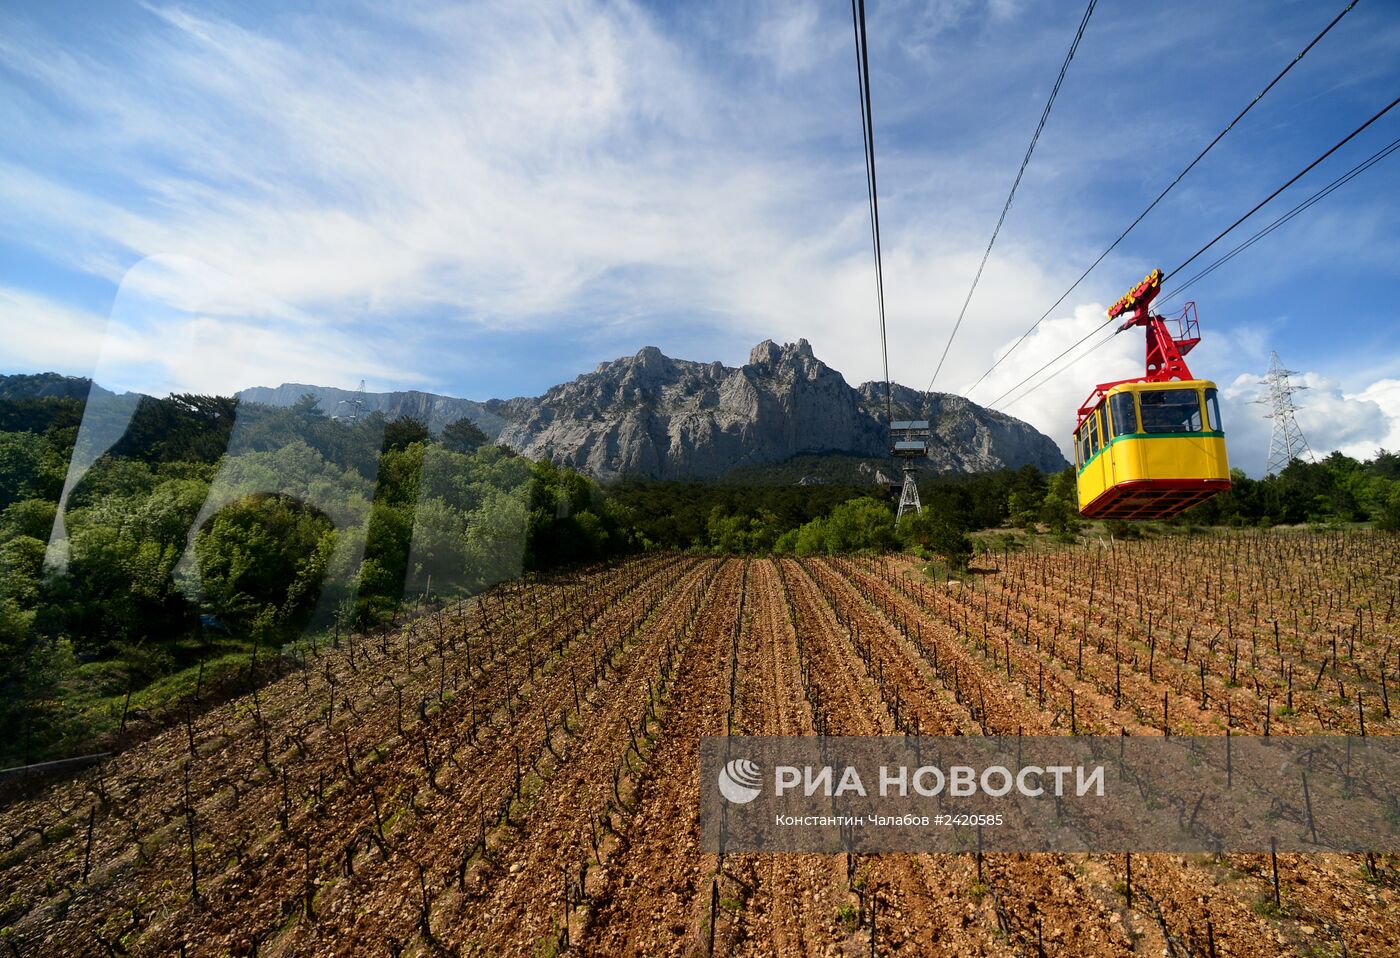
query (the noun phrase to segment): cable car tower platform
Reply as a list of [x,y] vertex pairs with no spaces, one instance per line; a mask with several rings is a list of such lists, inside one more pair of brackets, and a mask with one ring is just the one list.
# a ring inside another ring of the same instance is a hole
[[928,420],[907,420],[890,422],[891,454],[902,461],[903,481],[897,515],[897,522],[910,512],[921,513],[921,507],[917,485],[914,476],[914,460],[927,456],[930,431]]

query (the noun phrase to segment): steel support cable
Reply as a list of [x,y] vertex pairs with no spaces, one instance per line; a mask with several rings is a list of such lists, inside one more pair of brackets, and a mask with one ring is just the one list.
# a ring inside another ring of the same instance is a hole
[[[1155,302],[1159,306],[1179,295],[1196,282],[1212,273],[1238,255],[1388,156],[1400,149],[1400,137],[1387,145],[1261,229],[1182,283],[1172,288]],[[1115,330],[1062,367],[1053,371],[1018,395],[1012,398],[1011,403],[1019,402],[1053,379],[1068,371],[1093,352],[1110,342],[1116,334]]]
[[1011,400],[1011,405],[1028,396],[1047,383],[1073,368],[1094,352],[1111,342],[1116,334],[1116,329],[1095,343],[1061,367],[1050,372],[1039,381],[1033,384],[1022,393]]
[[1359,0],[1352,0],[1247,104],[1147,206],[1127,227],[1025,332],[964,392],[968,395],[995,370],[1035,330],[1146,217],[1183,179],[1238,123],[1247,114],[1354,8]]
[[1250,211],[1240,217],[1171,271],[1168,275],[1175,275],[1198,258],[1260,209],[1350,141],[1384,116],[1400,102],[1400,97],[1397,97],[1360,126],[1334,145],[1253,207]]
[[[1397,97],[1319,156],[1218,234],[1179,265],[1164,275],[1173,276],[1203,254],[1281,193],[1393,109],[1400,101]],[[1114,318],[1109,318],[1002,394],[987,405],[994,406],[1010,395],[1017,392],[1026,384],[1113,322]],[[1023,394],[1017,398],[1025,398]]]
[[[1400,137],[1361,162],[1255,233],[1249,238],[1187,280],[1172,289],[1155,302],[1159,305],[1177,296],[1188,287],[1211,273],[1256,243],[1385,158],[1400,149]],[[1011,404],[1020,401],[1051,380],[1068,371],[1093,352],[1110,342],[1117,333],[1113,331],[1062,367],[1053,371],[1012,399]]]
[[855,36],[856,62],[861,101],[862,134],[864,143],[869,205],[872,233],[872,244],[875,266],[878,313],[885,387],[886,423],[888,430],[892,421],[892,386],[889,372],[880,229],[878,207],[878,193],[874,149],[872,113],[864,0],[852,0],[853,29]]
[[1204,278],[1292,219],[1380,161],[1400,149],[1400,138],[1398,138],[1282,215],[1200,271],[1178,285],[1174,286],[1156,301],[1160,305],[1178,296],[1197,281]]
[[1015,178],[975,274],[972,283],[928,385],[924,392],[924,403],[926,408],[928,396],[941,371],[953,342],[959,330],[1015,195],[1044,128],[1073,58],[1098,0],[1090,0],[1053,86]]

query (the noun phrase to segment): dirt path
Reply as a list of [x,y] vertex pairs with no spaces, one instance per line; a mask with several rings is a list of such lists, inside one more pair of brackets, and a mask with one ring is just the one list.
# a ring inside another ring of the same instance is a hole
[[[843,862],[829,855],[726,855],[724,869],[729,899],[743,906],[733,916],[741,930],[735,951],[742,954],[820,955],[845,936],[838,919],[838,910],[848,899]],[[801,684],[801,657],[784,584],[771,560],[758,560],[750,565],[748,616],[741,638],[739,660],[747,665],[741,669],[735,735],[815,735],[814,716]]]
[[709,881],[715,870],[714,856],[700,854],[698,828],[699,738],[724,733],[729,653],[744,596],[745,562],[729,559],[716,578],[710,601],[701,611],[695,634],[679,660],[672,699],[666,706],[660,739],[647,758],[645,772],[625,820],[621,852],[603,867],[590,920],[579,936],[583,953],[606,955],[635,954],[687,954],[698,945],[709,916]]
[[[592,837],[608,800],[608,780],[617,761],[617,745],[643,724],[640,718],[661,679],[659,672],[663,660],[674,655],[695,604],[707,594],[719,564],[708,560],[691,569],[652,614],[618,664],[606,686],[593,695],[577,718],[573,733],[558,746],[563,760],[549,763],[539,786],[495,851],[476,898],[461,897],[434,915],[433,924],[445,945],[459,945],[465,953],[528,952],[564,923],[566,884],[588,880]],[[482,898],[490,901],[490,908],[478,907]]]
[[[952,928],[975,954],[1008,955],[1015,953],[984,924],[969,919],[976,913],[965,906],[961,892],[969,885],[964,857],[922,855],[857,855],[850,864],[857,911],[866,915],[870,899],[876,900],[875,949],[883,954],[910,948],[914,954],[946,944]],[[808,628],[808,637],[819,637],[813,644],[813,661],[836,664],[844,661],[847,668],[821,669],[832,709],[831,734],[854,735],[892,734],[894,722],[886,701],[881,698],[877,684],[866,675],[853,641],[839,623],[856,615],[854,606],[842,609],[824,596],[821,587],[801,562],[785,562],[785,576],[799,613],[799,626]],[[957,712],[945,709],[920,716],[930,727],[955,726],[960,721]],[[848,948],[870,947],[870,926],[862,917],[858,927],[851,929]]]

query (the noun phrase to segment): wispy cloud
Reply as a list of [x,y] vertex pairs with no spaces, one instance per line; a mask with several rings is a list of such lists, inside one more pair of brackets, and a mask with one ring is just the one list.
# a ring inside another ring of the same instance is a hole
[[[758,338],[804,338],[854,381],[878,376],[879,360],[849,17],[843,9],[802,2],[653,7],[586,0],[461,5],[421,0],[398,6],[349,5],[331,15],[215,13],[196,4],[131,7],[76,37],[13,12],[0,17],[0,115],[12,133],[0,147],[0,215],[15,240],[56,262],[112,282],[115,326],[64,306],[63,290],[28,288],[19,276],[0,279],[5,317],[44,308],[65,335],[28,333],[0,345],[0,361],[26,365],[99,356],[99,329],[107,330],[105,369],[150,389],[155,382],[211,390],[286,379],[459,389],[465,357],[449,352],[466,335],[523,336],[519,350],[491,360],[535,384],[572,376],[586,363],[563,349],[555,369],[538,370],[541,336],[629,353],[645,341],[705,342],[709,358],[739,359]],[[1091,27],[938,387],[964,388],[1036,317],[1180,163],[1163,138],[1207,138],[1229,109],[1197,93],[1218,87],[1242,98],[1312,20],[1275,16],[1269,4],[1226,13],[1204,2],[1190,17],[1101,10]],[[926,384],[1080,11],[1018,2],[886,3],[870,8],[893,374],[914,387]],[[972,397],[987,402],[1094,323],[1100,301],[1198,235],[1293,160],[1251,125],[1212,168],[1228,190],[1182,189],[1182,214],[1152,220],[1149,246],[1126,245]],[[1061,440],[1091,382],[1133,374],[1141,348],[1126,335],[1011,409]],[[1232,20],[1256,25],[1268,56],[1204,50],[1181,77],[1125,68],[1127,41],[1140,33],[1165,52],[1214,36]],[[1347,235],[1344,215],[1325,222],[1329,258],[1367,247],[1367,268],[1383,271],[1396,231],[1372,211]],[[219,355],[189,365],[161,359],[160,344],[188,337],[194,322]],[[1263,333],[1244,350],[1200,351],[1223,381],[1257,365]],[[1301,269],[1319,257],[1298,243],[1278,261]],[[1150,103],[1156,140],[1127,134]]]
[[[0,201],[43,247],[71,263],[121,283],[124,265],[155,254],[238,278],[250,291],[324,318],[318,340],[400,335],[403,313],[445,308],[451,321],[518,328],[567,321],[571,313],[690,313],[766,334],[805,334],[847,355],[849,318],[868,312],[868,291],[858,293],[864,228],[853,155],[836,158],[810,150],[811,126],[768,141],[767,110],[812,111],[813,101],[747,104],[693,52],[680,48],[638,7],[578,3],[483,7],[415,6],[380,36],[377,24],[333,25],[291,20],[261,32],[181,8],[151,7],[136,67],[7,48],[7,63],[63,100],[102,108],[103,122],[82,124],[102,152],[101,175],[125,181],[121,188],[68,182],[35,169],[15,168]],[[761,48],[778,75],[809,73],[844,41],[840,19],[820,21],[810,5],[760,23]],[[956,256],[960,245],[930,232],[912,237],[904,258],[912,275],[942,272],[931,257]],[[819,122],[822,136],[859,130],[841,116]],[[928,295],[922,279],[893,296],[896,306]],[[190,299],[208,300],[199,271],[184,278]],[[56,121],[44,115],[30,122],[47,133]]]
[[[1292,377],[1293,384],[1301,389],[1295,396],[1296,410],[1295,419],[1315,456],[1321,457],[1336,451],[1367,459],[1400,435],[1400,396],[1388,395],[1385,402],[1378,401],[1387,388],[1383,382],[1360,394],[1349,393],[1337,382],[1315,372],[1303,372]],[[1223,384],[1222,397],[1233,414],[1226,424],[1232,464],[1252,474],[1261,474],[1267,462],[1273,424],[1266,389],[1262,384],[1265,368],[1256,373],[1242,373],[1232,383]]]
[[106,317],[70,307],[43,296],[16,289],[0,287],[0,328],[4,328],[4,350],[9,362],[19,368],[39,368],[55,363],[58,345],[65,344],[67,367],[91,369],[97,363]]

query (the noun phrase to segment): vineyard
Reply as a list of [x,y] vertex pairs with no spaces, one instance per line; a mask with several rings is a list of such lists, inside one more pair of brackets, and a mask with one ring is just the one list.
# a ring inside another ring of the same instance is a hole
[[504,584],[470,601],[425,609],[390,630],[299,648],[285,675],[254,693],[204,710],[99,764],[0,809],[0,947],[12,955],[891,954],[1267,956],[1283,954],[1380,955],[1400,952],[1400,922],[1389,909],[1399,886],[1391,856],[1293,855],[711,855],[698,850],[699,738],[704,735],[1271,734],[1393,734],[1400,729],[1400,550],[1382,534],[1259,533],[1031,551],[985,557],[965,582],[930,578],[911,556],[751,559],[662,554]]

